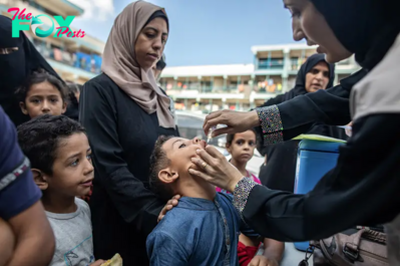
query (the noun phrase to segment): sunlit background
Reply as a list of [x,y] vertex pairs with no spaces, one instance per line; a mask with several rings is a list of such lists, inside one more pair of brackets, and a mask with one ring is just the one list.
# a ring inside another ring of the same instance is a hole
[[[296,75],[301,64],[315,51],[314,47],[307,47],[304,42],[295,43],[292,38],[290,13],[284,9],[281,0],[254,0],[250,1],[234,0],[148,0],[165,8],[170,19],[170,34],[165,51],[167,67],[162,74],[160,85],[175,100],[175,108],[182,111],[204,114],[223,108],[238,110],[247,110],[262,103],[267,99],[289,90],[294,86]],[[0,11],[3,15],[12,16],[7,10],[12,7],[26,8],[25,14],[30,12],[34,15],[46,14],[52,17],[56,15],[67,16],[76,16],[71,25],[72,29],[85,31],[85,38],[54,38],[50,36],[46,38],[39,38],[30,31],[24,32],[34,43],[37,48],[64,80],[82,84],[100,73],[104,45],[115,18],[131,0],[0,0]],[[335,82],[347,76],[359,68],[352,58],[337,64]]]

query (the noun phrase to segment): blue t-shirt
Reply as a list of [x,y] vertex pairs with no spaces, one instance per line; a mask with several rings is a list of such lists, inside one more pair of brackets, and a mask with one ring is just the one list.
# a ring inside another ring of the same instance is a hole
[[[238,237],[241,232],[248,236],[259,236],[254,231],[246,227],[232,203],[232,195],[217,193],[214,201],[197,198],[182,197],[179,201],[178,205],[166,214],[166,215],[147,238],[147,252],[152,266],[176,266],[187,265],[194,266],[227,265],[231,266],[238,265],[237,249],[238,241]],[[229,238],[229,242],[226,241],[225,234],[225,229]],[[224,219],[227,223],[224,227]]]
[[0,217],[5,220],[7,220],[17,215],[30,207],[40,199],[42,194],[40,190],[34,182],[32,174],[29,166],[29,162],[23,154],[18,144],[17,136],[15,127],[3,110],[0,106]]

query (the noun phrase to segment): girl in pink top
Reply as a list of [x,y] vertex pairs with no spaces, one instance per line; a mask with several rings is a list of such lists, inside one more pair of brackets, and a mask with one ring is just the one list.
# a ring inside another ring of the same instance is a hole
[[[254,131],[250,130],[241,133],[231,134],[227,134],[226,149],[232,156],[230,161],[242,174],[244,176],[253,178],[254,181],[261,184],[260,180],[254,175],[250,173],[246,168],[247,163],[253,156],[254,150],[256,146],[256,135]],[[238,249],[238,253],[239,261],[240,266],[246,266],[249,264],[256,254],[260,241],[259,239],[253,239],[241,234],[239,237]],[[229,193],[229,192],[218,187],[217,186],[216,191],[219,192]]]

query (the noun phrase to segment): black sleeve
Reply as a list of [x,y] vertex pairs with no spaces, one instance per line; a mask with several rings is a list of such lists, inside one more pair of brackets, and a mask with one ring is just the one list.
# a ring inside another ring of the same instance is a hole
[[400,114],[381,114],[358,119],[353,126],[353,135],[346,144],[340,148],[340,154],[336,167],[326,174],[312,191],[305,195],[297,195],[285,192],[271,190],[262,186],[255,186],[250,193],[242,214],[246,222],[263,236],[281,241],[301,241],[324,238],[356,225],[365,225],[380,224],[391,221],[400,211],[400,199],[399,195],[400,185],[400,160]]
[[260,126],[255,128],[257,135],[257,149],[263,154],[267,145],[274,145],[284,141],[289,140],[301,134],[308,132],[315,123],[321,123],[329,125],[345,125],[351,121],[349,106],[349,101],[350,91],[339,85],[327,90],[320,90],[316,92],[298,96],[292,99],[276,105],[271,105],[263,107],[257,107],[256,110],[260,119]]
[[328,125],[344,125],[350,122],[351,118],[349,108],[349,103],[350,91],[339,85],[327,90],[320,90],[316,92],[298,96],[290,100],[277,105],[281,116],[283,127],[283,134],[284,140],[290,139],[309,130],[315,122],[321,122]]
[[272,105],[277,104],[284,102],[284,98],[286,94],[280,94],[273,98],[269,99],[266,101],[260,106],[258,107],[263,107]]
[[150,232],[156,224],[158,215],[165,203],[149,190],[145,188],[144,184],[130,172],[124,159],[124,151],[119,142],[119,138],[117,130],[117,119],[115,105],[115,99],[110,90],[104,89],[97,83],[92,82],[85,84],[81,97],[80,116],[81,122],[86,129],[92,149],[93,158],[93,162],[97,172],[102,174],[96,177],[107,192],[120,214],[126,222],[134,222],[139,231]]

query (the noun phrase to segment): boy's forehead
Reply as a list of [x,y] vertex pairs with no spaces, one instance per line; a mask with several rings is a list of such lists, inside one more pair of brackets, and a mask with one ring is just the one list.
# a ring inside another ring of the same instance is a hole
[[60,138],[58,143],[56,152],[57,152],[58,157],[62,158],[63,157],[68,157],[72,154],[81,151],[85,151],[89,148],[90,148],[87,136],[83,133],[75,133],[71,135],[66,137]]

